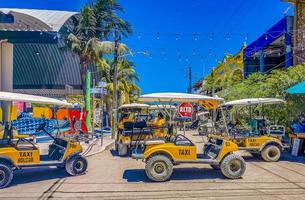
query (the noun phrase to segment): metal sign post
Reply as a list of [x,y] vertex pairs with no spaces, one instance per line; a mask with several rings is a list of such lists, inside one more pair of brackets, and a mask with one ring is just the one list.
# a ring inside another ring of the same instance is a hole
[[[178,112],[180,115],[181,116],[185,118],[187,117],[191,117],[193,113],[193,111],[194,109],[192,104],[190,103],[182,102],[184,103],[181,103],[178,107]],[[183,130],[185,136],[185,121],[183,121]]]
[[107,93],[106,89],[104,89],[107,85],[107,83],[102,81],[101,81],[99,82],[98,83],[98,88],[91,88],[91,93],[96,94],[100,94],[101,96],[100,114],[101,126],[101,135],[100,133],[101,141],[101,146],[103,146],[103,120],[104,114],[103,116],[104,108],[104,94],[108,94]]

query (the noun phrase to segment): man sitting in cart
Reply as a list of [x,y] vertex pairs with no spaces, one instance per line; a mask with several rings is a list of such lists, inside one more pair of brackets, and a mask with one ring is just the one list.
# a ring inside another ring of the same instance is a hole
[[120,121],[119,124],[119,129],[121,132],[124,128],[124,123],[126,122],[130,122],[131,121],[129,117],[129,114],[125,113],[124,114],[123,113]]
[[164,120],[164,116],[160,111],[158,114],[157,120],[156,118],[155,122],[154,122],[150,125],[155,128],[154,136],[157,137],[165,137],[166,135],[166,133],[164,131],[164,127],[166,123],[165,118]]

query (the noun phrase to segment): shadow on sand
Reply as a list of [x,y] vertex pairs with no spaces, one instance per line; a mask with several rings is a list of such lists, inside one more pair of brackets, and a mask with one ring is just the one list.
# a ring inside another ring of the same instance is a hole
[[[293,156],[288,152],[283,152],[279,161],[277,162],[285,161],[297,163],[305,164],[305,157],[300,156],[296,157],[297,156]],[[256,156],[249,155],[245,156],[245,154],[243,157],[246,162],[265,162],[261,157],[260,155],[254,155]]]
[[14,177],[11,186],[18,185],[29,183],[30,183],[47,180],[62,178],[68,177],[69,176],[67,172],[63,169],[52,168],[48,167],[43,167],[39,168],[30,168],[26,169],[18,170],[14,172]]
[[[173,175],[172,173],[171,180],[191,180],[210,179],[225,179],[225,178],[221,173],[219,170],[214,170],[211,168],[174,168]],[[128,183],[129,182],[151,182],[147,177],[145,174],[145,170],[143,169],[128,169],[130,170],[125,170],[123,174],[123,179],[126,179]]]

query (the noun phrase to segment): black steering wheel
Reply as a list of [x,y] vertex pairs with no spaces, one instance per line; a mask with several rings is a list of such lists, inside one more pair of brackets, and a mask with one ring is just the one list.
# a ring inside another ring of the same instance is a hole
[[45,126],[46,126],[46,122],[44,122],[40,124],[36,130],[36,132],[38,132],[44,130]]

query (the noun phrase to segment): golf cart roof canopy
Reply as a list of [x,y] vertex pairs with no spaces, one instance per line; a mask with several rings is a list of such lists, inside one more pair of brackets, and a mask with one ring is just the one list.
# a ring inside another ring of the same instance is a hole
[[189,102],[198,103],[198,101],[203,100],[223,101],[223,99],[222,98],[206,96],[202,95],[195,94],[181,93],[153,93],[149,94],[142,95],[139,97],[139,101],[144,102]]
[[176,106],[170,105],[151,105],[149,108],[149,109],[153,110],[164,109],[162,110],[166,109],[170,109],[175,110],[178,108]]
[[0,101],[9,101],[26,102],[42,104],[46,104],[62,106],[71,106],[71,104],[57,99],[45,97],[32,95],[16,93],[6,92],[0,92]]
[[224,106],[238,106],[236,105],[244,106],[251,105],[268,104],[278,104],[285,103],[286,101],[282,99],[274,98],[250,98],[248,99],[241,99],[228,102],[227,102],[221,105]]
[[130,104],[125,104],[121,105],[118,109],[142,109],[147,108],[150,106],[146,104],[132,103]]

